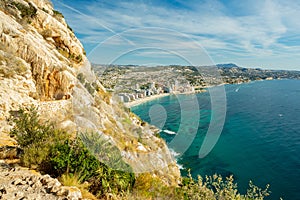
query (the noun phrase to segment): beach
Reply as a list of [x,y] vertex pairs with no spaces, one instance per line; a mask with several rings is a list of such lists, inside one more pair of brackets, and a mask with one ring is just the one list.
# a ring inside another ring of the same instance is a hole
[[180,92],[165,93],[154,95],[149,96],[138,99],[135,100],[130,102],[124,103],[125,106],[129,108],[144,103],[148,101],[150,101],[167,96],[173,95],[186,94],[184,95],[193,94],[204,92],[207,90],[199,90],[197,91]]
[[160,98],[167,96],[172,95],[172,93],[163,93],[161,94],[153,95],[145,97],[140,99],[136,99],[136,100],[130,102],[124,103],[125,106],[129,108],[146,102],[149,101]]

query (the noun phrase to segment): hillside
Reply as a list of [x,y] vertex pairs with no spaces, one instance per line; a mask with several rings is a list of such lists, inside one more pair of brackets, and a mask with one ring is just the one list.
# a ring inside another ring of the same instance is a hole
[[[7,121],[11,111],[15,111],[22,107],[27,107],[33,105],[37,107],[42,119],[54,122],[57,128],[61,128],[73,134],[92,132],[111,143],[120,150],[123,160],[130,165],[135,173],[148,172],[158,177],[167,184],[172,185],[178,184],[180,177],[180,173],[175,161],[165,143],[162,139],[156,137],[153,128],[146,124],[141,125],[141,121],[137,117],[130,113],[102,87],[91,68],[82,45],[65,21],[62,14],[54,10],[52,4],[46,0],[1,0],[0,5],[0,146],[6,148],[16,146],[16,141],[8,136],[11,126]],[[6,158],[5,154],[1,154],[2,159]],[[101,162],[110,162],[105,159]]]
[[[188,86],[193,86],[195,89],[200,91],[204,88],[221,84],[219,83],[230,84],[237,84],[246,83],[251,81],[281,79],[300,79],[300,71],[278,70],[272,70],[256,68],[244,68],[230,63],[228,64],[218,64],[215,66],[182,66],[178,65],[174,66],[155,66],[155,67],[132,65],[107,65],[93,64],[92,67],[99,76],[100,81],[104,87],[113,90],[118,90],[122,92],[133,93],[137,85],[142,89],[149,86],[150,84],[154,82],[160,85],[167,86],[177,82],[188,90]],[[215,68],[220,76],[220,79],[216,79],[213,75],[212,77],[209,70]]]

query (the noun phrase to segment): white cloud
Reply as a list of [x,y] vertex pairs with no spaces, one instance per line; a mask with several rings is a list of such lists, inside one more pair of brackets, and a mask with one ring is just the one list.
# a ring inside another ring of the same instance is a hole
[[[151,1],[125,2],[114,1],[108,3],[101,1],[94,1],[86,5],[73,9],[71,5],[68,8],[61,5],[68,20],[73,28],[77,33],[86,35],[81,38],[84,43],[99,43],[104,41],[105,44],[117,47],[126,45],[133,46],[149,45],[154,46],[160,45],[162,49],[167,48],[184,52],[188,52],[197,49],[193,41],[189,41],[184,35],[179,36],[181,32],[196,41],[209,51],[213,55],[218,55],[227,54],[222,57],[228,57],[232,54],[232,59],[247,55],[253,57],[270,57],[280,59],[281,54],[298,55],[299,46],[288,43],[291,37],[299,41],[300,29],[299,14],[300,2],[268,0],[263,1],[257,0],[239,1],[233,0],[227,5],[215,0],[211,1],[200,2],[195,0],[189,1],[177,0],[177,3],[184,5],[180,8],[169,7],[164,4],[150,4]],[[266,59],[265,65],[273,65],[277,61],[272,62],[268,59]],[[147,29],[147,27],[162,27],[162,30],[156,29]],[[141,28],[132,32],[131,28]],[[75,9],[84,10],[84,14]],[[166,32],[165,28],[171,30]],[[297,64],[295,59],[293,65]]]

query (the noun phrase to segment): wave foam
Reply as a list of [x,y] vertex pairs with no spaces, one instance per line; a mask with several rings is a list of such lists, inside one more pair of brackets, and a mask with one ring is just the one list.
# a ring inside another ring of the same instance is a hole
[[178,133],[168,130],[164,130],[162,131],[168,134],[174,135]]

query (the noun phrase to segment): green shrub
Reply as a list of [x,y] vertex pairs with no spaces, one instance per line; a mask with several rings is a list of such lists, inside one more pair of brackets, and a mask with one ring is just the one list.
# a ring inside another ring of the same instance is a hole
[[54,146],[53,146],[49,155],[50,161],[50,165],[53,170],[53,175],[60,176],[65,173],[69,174],[80,174],[80,181],[85,181],[96,175],[97,171],[105,165],[100,163],[84,146],[81,140],[77,139],[72,141],[67,139],[64,143],[58,143]]
[[92,85],[98,93],[99,90],[100,92],[100,86],[96,83],[98,82],[93,82]]
[[84,76],[83,73],[79,73],[77,76],[77,79],[81,82],[79,83],[84,84],[85,82],[86,81]]
[[237,185],[234,181],[233,176],[231,176],[224,178],[220,175],[206,176],[204,181],[201,176],[198,176],[197,180],[194,180],[189,173],[187,177],[183,179],[182,185],[180,189],[181,193],[185,198],[190,199],[209,199],[242,200],[262,200],[270,194],[268,190],[269,186],[267,185],[265,189],[263,190],[256,186],[250,181],[249,185],[249,189],[245,195],[239,193]]
[[267,185],[265,189],[262,189],[253,184],[253,183],[251,180],[249,183],[249,188],[247,190],[247,194],[245,196],[246,199],[258,199],[260,200],[265,198],[263,197],[269,196],[271,192],[267,189],[269,189],[269,185]]
[[155,132],[154,135],[155,137],[160,138],[161,138],[160,132]]
[[92,132],[92,133],[83,133],[79,135],[80,138],[84,144],[88,149],[98,160],[111,168],[115,170],[121,170],[129,172],[132,172],[132,168],[126,163],[123,161],[122,156],[120,150],[107,139],[106,139],[102,137],[97,133]]
[[37,10],[31,3],[28,3],[29,6],[27,6],[22,3],[16,2],[12,2],[12,5],[16,6],[16,7],[21,13],[21,17],[23,18],[25,17],[32,18],[36,16]]
[[95,90],[92,85],[88,82],[86,82],[84,86],[91,95],[93,95],[95,91]]
[[83,59],[81,55],[80,54],[76,56],[74,53],[71,54],[67,57],[77,63],[80,63]]
[[[123,161],[119,149],[101,138],[96,133],[86,134],[81,134],[78,138],[71,140],[66,132],[55,129],[53,125],[49,122],[41,123],[38,113],[35,107],[31,107],[26,109],[20,109],[19,111],[11,112],[11,119],[14,124],[11,134],[15,137],[23,151],[22,159],[24,166],[35,167],[47,173],[56,177],[60,177],[64,176],[71,177],[76,176],[77,182],[80,183],[86,181],[90,182],[89,190],[98,196],[102,196],[108,193],[118,193],[124,191],[129,191],[132,187],[135,181],[135,177],[130,167]],[[111,161],[108,166],[98,160],[102,156],[107,157],[106,159]],[[110,168],[113,166],[126,171],[122,171]],[[90,147],[88,150],[84,144]],[[109,165],[115,162],[115,166]]]
[[130,118],[128,117],[126,118],[125,118],[121,121],[124,123],[129,125],[133,123],[132,122]]
[[25,148],[30,146],[34,144],[48,144],[48,143],[52,144],[58,142],[62,139],[67,137],[67,133],[61,130],[54,129],[54,125],[48,122],[41,123],[40,117],[35,107],[32,106],[27,108],[22,108],[15,112],[11,112],[12,116],[11,121],[14,122],[14,126],[10,133],[12,136],[16,137],[16,139],[21,148]]
[[42,9],[44,12],[49,14],[49,11],[47,9],[43,8]]
[[67,24],[67,27],[70,31],[74,33],[73,29]]
[[49,145],[35,143],[27,147],[23,148],[23,153],[21,156],[21,161],[25,167],[26,166],[32,168],[37,168],[41,170],[42,170],[45,168],[47,168],[47,166],[45,162],[47,159],[49,152],[50,148]]
[[268,186],[263,190],[256,186],[250,181],[248,190],[246,195],[239,194],[237,189],[237,185],[234,181],[232,176],[223,178],[219,175],[208,176],[203,180],[200,175],[196,180],[191,177],[190,172],[187,177],[183,177],[181,185],[179,187],[169,186],[165,185],[160,178],[154,176],[149,173],[144,173],[139,175],[136,179],[136,181],[132,192],[119,197],[121,199],[170,199],[174,200],[178,199],[191,200],[262,200],[269,195]]
[[63,18],[64,17],[62,13],[56,10],[53,10],[53,16],[56,17]]
[[39,115],[36,108],[32,106],[28,108],[23,108],[15,112],[11,112],[12,116],[10,121],[14,123],[14,126],[10,133],[11,135],[15,137],[18,143],[23,150],[23,154],[21,156],[21,160],[24,165],[31,167],[36,166],[40,169],[46,167],[46,165],[51,147],[55,144],[58,143],[68,137],[67,133],[61,130],[58,130],[54,128],[53,124],[46,122],[43,124],[40,122]]
[[114,145],[112,145],[108,139],[105,139],[98,134],[99,133],[88,133],[80,134],[80,138],[91,153],[103,163],[105,164],[100,167],[97,171],[97,175],[93,177],[89,180],[90,184],[90,191],[94,194],[99,197],[103,197],[106,193],[110,193],[117,194],[122,192],[129,191],[132,187],[135,181],[135,177],[132,172],[132,168],[128,164],[123,161],[120,150]]
[[157,177],[155,177],[149,173],[144,173],[139,175],[136,179],[133,190],[131,194],[127,194],[129,200],[130,199],[170,199],[174,200],[179,199],[183,199],[183,195],[181,195],[181,191],[180,189],[173,186],[168,186],[164,183],[163,183],[161,179]]
[[65,186],[74,186],[80,189],[80,190],[82,194],[83,199],[93,200],[97,200],[97,198],[92,194],[88,191],[89,184],[86,182],[82,183],[82,181],[80,181],[80,175],[74,174],[63,174],[59,179],[60,182]]
[[83,60],[82,56],[80,54],[76,56],[75,57],[75,61],[79,63]]
[[[78,138],[77,140],[73,141],[68,141],[63,144],[59,144],[54,147],[51,151],[49,156],[50,160],[50,165],[54,171],[56,176],[60,176],[63,174],[69,174],[78,175],[80,182],[88,181],[90,183],[89,190],[91,192],[97,196],[101,197],[107,193],[117,193],[122,191],[126,191],[131,189],[135,179],[134,174],[130,172],[116,170],[99,161],[83,144],[82,139]],[[95,145],[93,152],[97,152],[102,148],[98,146],[100,145]],[[126,163],[123,163],[125,167],[128,167]],[[103,143],[97,143],[101,145]]]
[[100,198],[104,197],[106,193],[110,193],[117,194],[130,191],[135,181],[135,177],[133,173],[126,172],[124,171],[114,170],[110,168],[106,167],[105,167],[98,169],[98,175],[89,180],[90,184],[89,191],[90,191],[95,195]]

